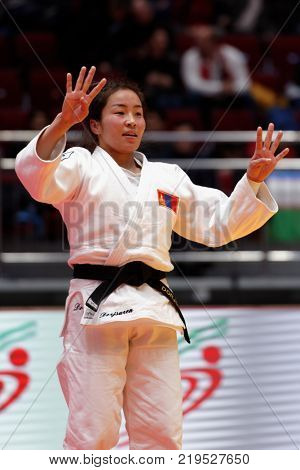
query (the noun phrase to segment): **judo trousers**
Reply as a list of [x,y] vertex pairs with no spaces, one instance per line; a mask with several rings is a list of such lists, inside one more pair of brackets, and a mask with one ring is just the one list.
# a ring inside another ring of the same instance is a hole
[[169,449],[182,449],[182,393],[177,340],[177,335],[174,329],[149,322],[133,321],[120,322],[99,326],[86,326],[80,325],[82,310],[75,310],[79,300],[75,294],[69,305],[64,330],[64,354],[57,367],[60,382],[69,410],[69,414],[64,445],[65,449],[81,450],[86,449],[110,449],[117,445],[119,438],[119,431],[121,423],[121,409],[123,408],[125,417],[130,449],[142,450]]

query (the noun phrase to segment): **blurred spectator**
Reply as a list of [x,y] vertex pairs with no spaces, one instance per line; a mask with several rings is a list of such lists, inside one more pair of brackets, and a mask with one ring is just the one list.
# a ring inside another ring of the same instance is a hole
[[215,106],[227,106],[234,99],[234,106],[242,106],[251,102],[248,92],[250,83],[247,64],[244,55],[239,50],[232,46],[220,42],[216,28],[213,26],[196,26],[191,28],[191,34],[194,42],[194,46],[186,51],[182,56],[181,65],[181,72],[183,81],[187,90],[190,94],[192,101],[197,98],[209,128],[211,125],[211,120],[210,116],[211,108]]
[[197,152],[197,146],[194,142],[184,139],[184,133],[196,130],[193,125],[187,122],[182,123],[175,126],[173,130],[177,132],[179,137],[180,133],[183,133],[183,137],[182,140],[179,140],[173,144],[172,153],[172,158],[190,158],[194,159]]
[[263,34],[270,35],[277,34],[280,29],[281,34],[295,34],[300,33],[299,12],[298,6],[299,6],[295,0],[273,1],[275,0],[264,0],[263,5],[264,3],[263,11],[259,19],[257,30]]
[[128,70],[128,75],[142,86],[147,100],[150,106],[160,108],[180,106],[181,102],[180,92],[182,88],[179,71],[179,63],[176,55],[171,45],[171,39],[169,31],[163,27],[159,27],[154,30],[145,46],[145,54],[142,59],[133,57],[127,62]]
[[[182,138],[173,144],[171,152],[171,158],[182,159],[191,159],[194,161],[201,158],[199,150],[199,143],[191,142],[184,138],[184,134],[187,132],[194,131],[195,127],[190,123],[184,122],[175,126],[173,130],[177,132],[179,137],[182,132]],[[190,167],[185,170],[188,175],[195,184],[203,186],[211,187],[215,187],[214,174],[213,170],[204,170],[194,169],[192,163]]]
[[165,122],[165,118],[163,114],[157,110],[152,109],[148,109],[150,110],[147,110],[147,131],[162,131],[166,130]]
[[137,29],[132,31],[132,36],[135,36],[135,40],[138,45],[139,42],[143,43],[149,38],[154,28],[156,21],[154,9],[149,0],[132,0],[130,12],[131,12],[131,22],[133,27]]
[[[5,6],[13,18],[19,29],[30,31],[50,29],[55,29],[56,24],[60,13],[60,2],[54,2],[51,0],[43,0],[42,2],[38,0],[5,0]],[[15,31],[15,26],[12,21],[8,21],[7,26],[8,30],[14,33]],[[1,8],[2,12],[7,16],[6,12]]]
[[109,31],[114,34],[121,30],[124,23],[126,22],[129,9],[129,2],[125,0],[110,0],[108,7],[109,9],[110,22],[109,27]]
[[31,115],[29,118],[29,129],[34,130],[39,130],[39,131],[49,124],[51,120],[49,116],[47,116],[47,113],[43,110],[42,110],[37,109],[32,111]]
[[143,58],[145,45],[157,25],[157,19],[155,14],[155,10],[151,3],[147,0],[131,0],[130,5],[123,20],[114,31],[112,29],[109,39],[107,43],[109,47],[108,51],[117,61],[125,59],[133,56],[139,58]]
[[[245,172],[244,170],[220,169],[215,172],[216,187],[224,192],[225,194],[230,195],[238,181],[241,179]],[[247,158],[246,155],[246,147],[244,144],[234,143],[228,143],[224,144],[219,144],[217,147],[217,154],[219,158],[221,157],[225,159],[243,158],[243,157]],[[253,147],[252,144],[250,148],[249,146],[249,151],[251,151],[251,155],[248,157],[251,158],[253,154],[255,149],[255,144]]]
[[109,37],[108,32],[108,28],[110,23],[108,10],[109,8],[109,2],[101,2],[98,0],[89,0],[88,2],[81,0],[65,0],[61,2],[61,8],[62,12],[60,16],[57,28],[59,30],[60,54],[64,66],[68,67],[70,72],[77,69],[79,63],[87,65],[97,63],[111,54],[108,41]]
[[256,28],[259,17],[263,9],[264,4],[263,0],[249,0],[241,2],[240,0],[214,0],[215,12],[215,19],[217,26],[229,32],[234,31],[246,33],[253,32]]
[[182,59],[182,78],[187,89],[193,92],[209,97],[215,97],[233,95],[239,92],[246,93],[249,88],[248,68],[243,54],[237,49],[232,46],[220,43],[216,29],[212,26],[197,26],[191,28],[191,32],[195,45],[184,53]]
[[[170,151],[171,147],[168,143],[164,142],[143,142],[140,150],[150,155],[150,160],[167,160],[170,156]],[[147,131],[166,131],[166,121],[165,116],[163,112],[155,109],[148,109],[146,114],[147,126]]]
[[[277,129],[286,130],[299,130],[299,125],[291,109],[288,107],[277,106],[270,109],[266,114],[267,119],[265,120],[268,122],[273,122]],[[290,153],[289,156],[290,158]]]
[[114,66],[111,62],[107,61],[100,61],[96,66],[97,70],[96,74],[96,78],[100,80],[104,77],[108,80],[112,79],[115,80],[122,77],[124,74],[121,70],[115,67]]
[[169,22],[169,19],[171,14],[172,8],[172,3],[174,3],[174,0],[150,0],[150,2],[154,8],[156,13],[156,15],[160,21]]
[[27,240],[38,240],[42,239],[45,233],[45,225],[43,219],[39,213],[39,209],[37,205],[34,201],[29,201],[24,207],[20,209],[16,212],[15,219],[15,232],[16,238],[20,240],[23,238]]
[[293,80],[292,80],[287,83],[286,82],[285,91],[285,95],[289,101],[292,106],[293,107],[300,110],[300,62],[298,62],[295,66],[294,71],[294,75]]

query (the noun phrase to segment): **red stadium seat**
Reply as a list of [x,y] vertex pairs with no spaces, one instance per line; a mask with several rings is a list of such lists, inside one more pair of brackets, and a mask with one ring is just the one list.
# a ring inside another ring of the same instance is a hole
[[218,109],[213,112],[212,125],[215,130],[251,130],[255,129],[255,124],[253,116],[251,111],[245,110],[234,109],[227,111],[227,113],[225,109]]
[[17,106],[21,105],[22,95],[22,87],[20,79],[18,73],[17,69],[11,68],[7,68],[5,69],[0,69],[0,106]]
[[195,24],[211,24],[212,20],[213,12],[213,5],[211,0],[198,0],[193,2],[184,0],[172,0],[172,12],[173,16],[180,19],[183,23],[188,25]]
[[189,8],[187,18],[187,24],[191,25],[194,24],[209,24],[212,22],[213,10],[213,5],[211,0],[197,0],[199,1],[189,2]]
[[267,73],[259,72],[257,72],[253,74],[252,79],[253,82],[257,82],[265,86],[266,87],[271,89],[276,92],[282,92],[282,90],[284,82],[282,75],[278,75]]
[[222,38],[222,43],[231,45],[235,47],[244,53],[247,59],[248,64],[251,70],[253,69],[259,61],[261,57],[261,48],[259,40],[256,35],[247,35],[235,34],[233,35],[227,35]]
[[195,130],[202,130],[203,126],[202,121],[197,110],[193,108],[187,108],[175,109],[172,108],[165,110],[165,114],[167,123],[167,128],[172,129],[179,124],[184,123],[189,123],[194,126]]
[[277,38],[272,45],[270,50],[270,54],[272,59],[280,74],[287,80],[293,78],[293,72],[295,64],[300,62],[300,36],[292,35],[282,35]]
[[40,60],[47,65],[52,65],[58,62],[58,52],[57,41],[56,37],[53,33],[33,32],[29,32],[25,34],[26,40],[23,35],[20,35],[15,38],[15,42],[16,54],[19,61],[24,64],[37,66],[41,64]]
[[186,50],[194,46],[194,42],[190,34],[186,33],[187,32],[177,33],[175,40],[175,43],[176,49],[179,54],[179,55],[183,54]]
[[10,42],[8,38],[4,35],[0,34],[0,49],[1,67],[7,67],[12,65],[14,61],[14,56],[11,43]]
[[66,70],[63,68],[50,68],[46,70],[39,68],[33,68],[29,74],[29,90],[33,107],[45,110],[48,110],[52,108],[58,108],[62,104],[66,85]]
[[0,108],[0,130],[21,130],[29,128],[29,120],[28,113],[24,111],[17,107],[17,108],[10,107],[8,108]]

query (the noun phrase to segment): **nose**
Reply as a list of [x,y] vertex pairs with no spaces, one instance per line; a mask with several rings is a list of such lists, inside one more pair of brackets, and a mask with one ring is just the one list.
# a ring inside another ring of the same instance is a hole
[[127,117],[126,121],[126,125],[132,127],[136,127],[136,122],[133,114],[129,114]]

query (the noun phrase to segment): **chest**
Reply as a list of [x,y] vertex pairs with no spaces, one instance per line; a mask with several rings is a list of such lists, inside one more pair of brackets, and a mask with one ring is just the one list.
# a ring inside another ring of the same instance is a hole
[[100,165],[95,162],[86,171],[82,187],[77,199],[89,214],[93,213],[103,219],[109,220],[113,219],[121,224],[130,221],[144,225],[159,225],[161,224],[171,226],[175,224],[180,202],[177,185],[177,180],[170,172],[162,171],[154,164],[148,163],[143,166],[140,176],[139,181],[137,185],[133,185],[125,172],[120,168],[112,168],[108,166],[104,162]]

